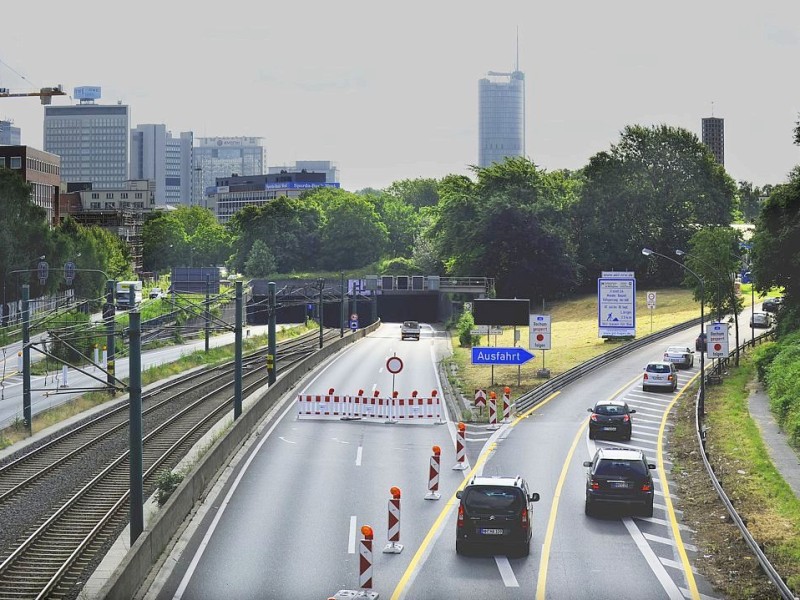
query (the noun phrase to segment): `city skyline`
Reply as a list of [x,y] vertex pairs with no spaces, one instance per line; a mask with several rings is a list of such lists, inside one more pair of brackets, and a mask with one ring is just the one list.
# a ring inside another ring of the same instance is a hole
[[[609,5],[583,1],[537,6],[512,0],[497,7],[497,18],[487,18],[486,7],[475,2],[424,4],[417,0],[379,10],[360,0],[340,6],[311,1],[301,18],[287,7],[266,8],[235,0],[225,6],[225,20],[215,13],[144,0],[120,22],[105,3],[89,0],[79,12],[73,5],[46,0],[36,5],[17,3],[8,7],[0,47],[0,86],[23,92],[61,83],[70,95],[75,86],[94,85],[103,88],[101,103],[130,105],[131,125],[162,122],[173,135],[192,130],[194,137],[263,136],[269,166],[312,160],[332,161],[339,167],[343,189],[382,188],[397,180],[471,173],[468,166],[478,164],[478,80],[490,71],[513,71],[516,65],[516,34],[519,29],[519,67],[526,79],[526,155],[545,170],[582,168],[595,153],[610,149],[627,125],[684,127],[701,139],[701,120],[712,115],[725,119],[725,167],[731,177],[758,185],[782,183],[800,158],[791,134],[800,113],[800,82],[792,75],[800,46],[800,4],[786,0],[734,9],[719,0],[701,4],[680,0],[667,6],[647,6],[626,0]],[[21,143],[42,149],[43,109],[36,98],[0,98],[0,120],[10,119],[21,131]],[[55,97],[54,106],[75,103],[69,97]],[[94,15],[91,24],[79,17],[87,10]],[[754,72],[768,77],[748,82]]]

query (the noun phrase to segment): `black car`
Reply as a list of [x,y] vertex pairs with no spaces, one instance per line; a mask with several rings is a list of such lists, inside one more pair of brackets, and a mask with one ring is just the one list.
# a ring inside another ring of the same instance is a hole
[[699,335],[696,339],[695,344],[695,350],[701,352],[706,352],[706,336],[705,332]]
[[596,403],[594,407],[586,409],[592,413],[589,422],[589,438],[594,439],[600,435],[604,435],[619,436],[623,439],[630,440],[632,433],[632,421],[630,415],[636,412],[635,409],[630,409],[626,402],[615,400],[603,400]]
[[460,501],[458,509],[456,540],[456,552],[463,555],[468,549],[480,546],[493,549],[498,547],[513,548],[520,556],[528,556],[530,549],[533,511],[531,503],[539,501],[539,493],[529,493],[527,484],[522,477],[481,477],[475,476],[455,495]]
[[644,516],[652,518],[654,493],[652,476],[649,470],[657,468],[654,464],[649,464],[643,452],[637,449],[619,448],[605,448],[601,447],[597,451],[593,460],[582,463],[587,467],[585,514],[591,516],[595,511],[595,507],[600,504],[614,505],[622,507],[632,507],[640,509]]
[[783,299],[780,297],[776,297],[774,298],[769,298],[763,301],[762,306],[762,311],[770,313],[777,313],[781,307],[783,303]]

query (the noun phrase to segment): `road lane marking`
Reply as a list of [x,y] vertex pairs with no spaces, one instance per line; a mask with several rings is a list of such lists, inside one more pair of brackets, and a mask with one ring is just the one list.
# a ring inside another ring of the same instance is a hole
[[359,446],[357,450],[356,462],[356,466],[361,466],[362,456],[363,447]]
[[638,548],[644,558],[668,595],[671,600],[683,600],[683,595],[676,584],[666,571],[663,565],[638,528],[630,517],[624,517],[622,520],[625,526]]
[[354,515],[350,517],[350,522],[348,544],[348,554],[355,554],[356,538],[357,517]]
[[503,582],[506,587],[519,587],[519,584],[516,578],[507,556],[503,555],[495,555],[494,558],[502,578]]
[[[440,513],[429,530],[411,561],[400,579],[391,596],[391,600],[399,600],[404,597],[407,588],[416,576],[418,570],[422,565],[429,551],[429,547],[438,534],[447,516],[456,505],[457,500],[454,493]],[[496,442],[490,442],[480,454],[471,470],[464,470],[464,479],[457,489],[462,490],[469,479],[474,475],[481,472],[480,470],[496,448]],[[541,402],[526,411],[504,427],[513,427],[536,410],[550,402],[554,398],[559,395],[561,391],[556,391]]]
[[[659,536],[645,532],[643,534],[644,538],[650,541],[667,545],[674,546],[675,542],[670,538]],[[685,544],[686,549],[693,552],[697,552],[697,548],[694,546],[689,544]]]
[[284,442],[292,444],[296,444],[296,442],[292,441],[287,439],[282,436],[279,436],[279,439]]
[[677,401],[700,374],[699,372],[688,381],[674,397],[664,412],[658,438],[657,455],[657,464],[659,476],[661,480],[665,503],[667,508],[667,514],[683,569],[687,584],[693,600],[700,600],[700,594],[694,576],[694,571],[689,561],[682,539],[680,531],[681,527],[678,523],[669,490],[669,486],[664,465],[663,447],[664,435],[668,416]]

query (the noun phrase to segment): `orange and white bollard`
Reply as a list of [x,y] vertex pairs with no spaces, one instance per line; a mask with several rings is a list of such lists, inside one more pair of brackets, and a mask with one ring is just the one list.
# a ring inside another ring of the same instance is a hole
[[456,449],[457,463],[453,466],[453,470],[462,470],[466,469],[465,458],[466,460],[465,437],[466,426],[463,422],[459,422],[457,426]]
[[23,370],[23,355],[22,351],[18,351],[18,356],[17,365],[18,363],[17,370],[20,372],[24,371]]
[[506,386],[504,389],[503,400],[503,422],[507,424],[510,420],[510,406],[511,408],[510,394],[511,392],[510,387]]
[[388,500],[388,542],[383,551],[385,553],[399,553],[403,550],[403,545],[399,543],[400,539],[400,505],[401,491],[398,487],[394,486],[389,490],[393,497]]
[[488,429],[498,429],[499,427],[497,417],[497,400],[496,393],[492,390],[489,394],[489,424]]
[[370,526],[365,525],[361,527],[361,531],[363,538],[360,543],[360,565],[359,586],[363,589],[372,589],[373,585],[372,569],[373,557],[372,551],[373,537],[373,531]]
[[399,393],[397,391],[393,391],[392,394],[391,399],[387,399],[387,418],[385,423],[390,424],[397,423],[398,419],[398,397]]
[[439,483],[440,459],[441,450],[439,446],[433,446],[432,448],[433,454],[430,460],[429,479],[428,488],[429,490],[424,499],[432,500],[436,500],[440,499],[440,495],[438,491]]

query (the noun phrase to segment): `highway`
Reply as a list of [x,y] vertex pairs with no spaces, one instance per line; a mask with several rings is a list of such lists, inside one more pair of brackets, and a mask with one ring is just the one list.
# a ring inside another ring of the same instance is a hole
[[[298,420],[295,394],[288,395],[275,419],[265,422],[224,480],[215,487],[157,575],[147,599],[280,598],[328,598],[340,590],[359,590],[359,529],[366,523],[375,530],[372,591],[384,598],[655,598],[715,598],[714,590],[690,566],[695,553],[690,531],[681,524],[667,453],[659,452],[659,440],[667,437],[672,425],[667,411],[698,373],[699,356],[693,369],[680,372],[678,392],[641,392],[641,374],[646,362],[660,359],[667,344],[693,345],[697,332],[694,328],[627,355],[581,379],[495,432],[474,424],[467,429],[467,470],[455,470],[455,424],[410,424],[332,420]],[[455,492],[472,473],[522,475],[542,498],[535,506],[531,555],[524,558],[484,555],[460,556],[455,553]],[[400,341],[399,324],[385,324],[376,332],[333,358],[294,390],[302,394],[355,393],[359,388],[388,395],[393,383],[385,368],[387,358],[397,354],[405,364],[394,384],[401,398],[414,390],[441,389],[433,363],[447,353],[447,343],[424,325],[421,341]],[[583,512],[585,472],[582,461],[591,459],[597,445],[640,447],[657,466],[655,514],[651,519],[613,513],[587,518]],[[631,442],[588,440],[588,409],[596,400],[622,396],[636,411]],[[402,489],[401,554],[382,553],[387,541],[387,505],[392,485]],[[428,500],[428,467],[433,444],[442,447],[439,500]]]

